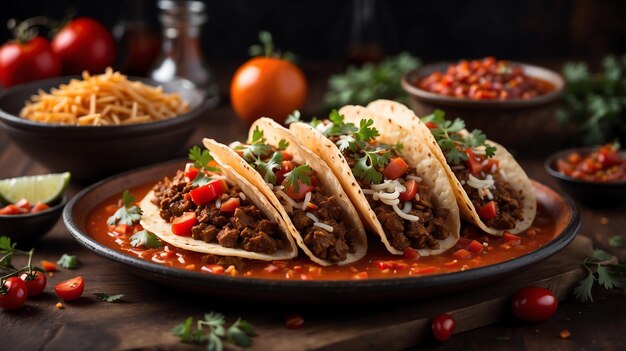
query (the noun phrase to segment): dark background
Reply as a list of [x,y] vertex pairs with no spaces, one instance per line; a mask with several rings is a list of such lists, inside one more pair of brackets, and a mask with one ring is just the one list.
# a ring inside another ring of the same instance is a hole
[[[397,1],[376,1],[375,36],[387,55],[406,50],[426,61],[480,57],[490,55],[505,59],[536,59],[559,58],[593,60],[609,53],[626,53],[626,1],[611,0],[497,1],[478,0],[460,1],[443,0],[431,1]],[[325,1],[313,0],[291,1],[268,0],[264,1],[242,0],[206,1],[209,19],[203,29],[202,40],[206,57],[213,61],[241,60],[247,57],[247,47],[256,42],[258,30],[266,29],[272,32],[278,46],[292,51],[304,60],[334,60],[344,58],[350,42],[354,1]],[[79,15],[94,17],[110,27],[127,16],[130,2],[143,2],[143,15],[158,29],[156,1],[136,0],[77,1],[63,0],[59,1],[21,0],[0,2],[0,41],[6,41],[10,35],[4,24],[11,17],[22,19],[38,14],[60,19],[68,7],[74,7]]]

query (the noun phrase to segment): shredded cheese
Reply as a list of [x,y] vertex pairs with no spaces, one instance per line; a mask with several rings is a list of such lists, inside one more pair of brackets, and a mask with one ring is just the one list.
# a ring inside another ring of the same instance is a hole
[[242,192],[241,193],[240,191],[239,196],[241,199],[241,200],[245,201],[247,199],[246,195]]
[[495,184],[494,180],[492,179],[485,179],[481,180],[475,177],[471,174],[469,174],[468,177],[467,183],[468,185],[477,189],[489,188],[493,188]]
[[219,209],[221,208],[221,199],[219,198],[218,197],[215,201],[216,208]]
[[416,181],[421,183],[424,180],[421,177],[413,175],[407,175],[406,178],[407,179]]
[[399,209],[397,205],[392,205],[392,207],[394,210],[398,215],[399,216],[404,219],[412,222],[416,222],[419,221],[419,217],[417,216],[408,214],[403,212]]
[[304,200],[301,207],[302,211],[306,211],[309,202],[310,202],[312,195],[312,191],[311,193],[310,191],[306,193]]
[[314,223],[318,223],[319,221],[319,219],[313,214],[309,212],[308,211],[305,215],[312,220],[313,220]]
[[285,206],[288,212],[293,212],[293,208],[296,207],[298,207],[298,204],[285,193],[281,190],[279,190],[275,193],[285,200],[287,204]]
[[318,227],[322,229],[328,231],[326,232],[332,233],[334,229],[333,227],[324,223],[320,222],[315,222],[313,225]]
[[402,211],[404,213],[409,213],[412,208],[412,203],[410,201],[406,201],[404,204]]

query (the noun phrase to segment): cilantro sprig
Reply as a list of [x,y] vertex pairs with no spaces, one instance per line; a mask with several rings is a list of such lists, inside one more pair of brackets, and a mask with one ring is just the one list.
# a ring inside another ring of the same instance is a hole
[[206,345],[208,351],[219,351],[223,350],[223,339],[240,347],[249,347],[252,343],[252,337],[257,335],[252,325],[240,318],[227,329],[225,327],[225,318],[222,313],[211,312],[204,315],[204,319],[197,320],[195,331],[193,328],[193,317],[189,317],[182,323],[175,326],[172,330],[172,334],[179,337],[181,342],[185,343]]
[[283,159],[282,153],[278,152],[279,151],[273,153],[272,157],[266,162],[259,158],[254,161],[255,167],[258,171],[264,178],[265,182],[273,184],[276,182],[276,176],[274,172],[275,169],[281,169],[281,163]]
[[80,263],[79,258],[75,255],[71,255],[64,253],[57,262],[57,264],[66,269],[75,269],[79,267]]
[[126,295],[122,294],[110,295],[104,292],[96,292],[98,293],[94,293],[94,294],[98,300],[105,302],[112,303],[117,303],[122,301],[121,299]]
[[264,133],[257,125],[253,131],[252,138],[250,144],[244,144],[236,146],[234,150],[242,151],[244,159],[249,162],[254,162],[256,159],[261,158],[268,156],[272,153],[272,146],[267,144],[267,140],[264,136]]
[[300,183],[307,185],[312,185],[310,175],[312,172],[312,168],[305,164],[302,164],[295,168],[291,171],[285,174],[284,186],[287,188],[292,188],[295,193],[299,192],[300,188]]
[[442,151],[446,157],[448,164],[458,165],[468,160],[468,156],[464,149],[469,148],[485,147],[485,157],[489,158],[495,155],[496,148],[492,145],[486,143],[486,135],[477,129],[473,130],[468,135],[463,135],[460,133],[465,127],[464,121],[458,118],[451,120],[445,120],[445,112],[441,110],[435,110],[432,114],[422,118],[423,123],[427,123],[431,126],[430,130]]
[[209,166],[210,162],[214,160],[214,159],[208,150],[204,149],[203,151],[199,146],[194,146],[189,150],[189,154],[188,156],[190,160],[194,162],[194,166],[199,169],[204,170],[211,172],[218,172],[220,168]]
[[120,224],[133,225],[138,224],[141,219],[142,213],[142,209],[135,205],[136,199],[128,190],[125,190],[122,196],[123,201],[123,205],[111,216],[107,220],[107,225],[115,225]]
[[135,247],[143,246],[147,249],[151,249],[160,248],[162,244],[159,238],[154,234],[144,229],[134,234],[130,237],[130,246]]
[[593,302],[592,289],[596,282],[602,287],[606,289],[626,289],[626,264],[618,263],[615,257],[600,249],[595,249],[592,256],[584,258],[582,265],[587,272],[587,276],[579,282],[574,291],[574,296],[582,302]]

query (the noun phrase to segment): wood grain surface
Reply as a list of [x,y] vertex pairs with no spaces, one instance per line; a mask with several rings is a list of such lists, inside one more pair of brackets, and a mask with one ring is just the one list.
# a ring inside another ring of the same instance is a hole
[[[571,299],[571,286],[581,278],[580,260],[590,249],[590,242],[626,261],[626,248],[610,248],[607,239],[614,235],[625,236],[626,220],[626,205],[611,208],[593,209],[580,206],[583,221],[579,237],[566,250],[548,260],[513,277],[459,296],[400,304],[389,301],[365,305],[322,307],[258,305],[220,301],[207,296],[195,296],[159,285],[134,276],[118,265],[92,254],[74,241],[60,223],[36,245],[36,259],[56,260],[64,253],[77,254],[83,263],[80,269],[73,271],[64,270],[49,278],[45,295],[28,301],[26,307],[14,312],[0,311],[0,350],[82,350],[141,349],[160,350],[197,349],[181,343],[170,332],[171,328],[188,316],[200,317],[203,313],[213,310],[224,313],[230,323],[240,316],[254,324],[259,334],[254,340],[254,350],[291,350],[308,349],[331,350],[388,350],[412,348],[439,350],[623,350],[626,346],[623,334],[626,329],[626,300],[622,292],[594,289],[594,304],[582,304]],[[549,321],[535,324],[521,323],[508,316],[508,297],[513,290],[530,282],[552,288],[562,301],[557,312]],[[199,144],[202,137],[211,137],[226,142],[245,137],[246,128],[235,118],[231,108],[224,104],[208,114],[188,144]],[[0,178],[47,173],[46,169],[30,159],[0,132]],[[53,306],[59,301],[51,288],[55,283],[82,274],[86,280],[85,297],[59,310]],[[429,317],[442,312],[451,312],[458,321],[458,334],[442,345],[429,339]],[[307,75],[312,78],[308,111],[315,111],[324,90],[325,78],[336,66],[316,66],[308,68]],[[525,158],[522,152],[517,155],[530,177],[557,189],[557,184],[544,172],[541,158]],[[297,331],[284,328],[284,316],[295,311],[305,317],[305,326]],[[111,304],[98,301],[92,294],[101,291],[126,294],[124,303]],[[226,90],[232,68],[221,69],[222,92]],[[561,340],[557,334],[564,329],[571,330],[572,339]],[[68,193],[75,194],[83,186],[72,184]]]

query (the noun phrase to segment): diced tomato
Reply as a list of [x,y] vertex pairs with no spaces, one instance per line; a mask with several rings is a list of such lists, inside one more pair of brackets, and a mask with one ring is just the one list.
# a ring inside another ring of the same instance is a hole
[[220,211],[223,212],[234,212],[236,208],[240,207],[240,199],[237,197],[233,197],[222,203],[220,207]]
[[460,249],[458,250],[452,254],[454,258],[459,259],[468,259],[472,257],[472,253],[465,249]]
[[467,166],[470,172],[471,173],[476,176],[477,175],[483,170],[482,161],[477,157],[476,156],[470,148],[466,148],[465,152],[468,156]]
[[276,175],[277,183],[279,183],[279,184],[283,182],[285,178],[285,174],[292,171],[293,169],[292,163],[289,161],[283,161],[281,164],[281,168],[275,173]]
[[490,173],[496,173],[499,169],[499,160],[492,158],[491,158],[487,160],[487,163],[483,168],[484,171]]
[[408,201],[413,199],[417,193],[419,187],[418,183],[414,180],[409,180],[404,183],[404,185],[406,189],[404,192],[400,193],[399,198],[400,201]]
[[392,268],[392,265],[387,261],[375,261],[374,264],[378,269],[383,270]]
[[273,264],[268,264],[264,269],[265,272],[272,273],[276,273],[280,271],[282,269],[278,266]]
[[284,150],[280,151],[282,158],[284,161],[289,161],[293,159],[293,155],[290,153]]
[[10,204],[0,209],[0,215],[9,215],[22,214],[22,210],[14,204]]
[[129,226],[126,224],[118,224],[113,230],[113,231],[118,233],[124,235],[129,233]]
[[521,244],[521,242],[522,238],[509,232],[504,232],[502,237],[505,242],[513,246]]
[[387,178],[393,180],[397,179],[404,175],[408,170],[409,166],[402,158],[398,157],[391,160],[383,170],[383,175]]
[[490,220],[496,217],[497,215],[497,205],[495,201],[490,201],[482,207],[477,210],[479,217],[484,220]]
[[223,274],[225,270],[223,267],[223,266],[216,264],[207,264],[209,265],[204,265],[202,268],[202,270],[209,271],[210,273],[217,274]]
[[613,166],[618,165],[624,162],[624,161],[619,153],[611,149],[605,148],[603,147],[600,151],[598,155],[598,161],[605,167],[609,167]]
[[172,232],[177,235],[182,236],[190,236],[192,227],[197,224],[197,220],[195,212],[186,212],[179,217],[175,218],[172,224]]
[[227,185],[225,181],[221,179],[217,179],[210,182],[204,185],[194,189],[190,191],[190,193],[192,200],[196,205],[200,206],[205,204],[216,199],[227,191],[228,189]]
[[436,266],[426,266],[428,267],[424,267],[412,269],[412,273],[413,272],[417,274],[431,274],[436,272],[437,268]]
[[417,250],[413,248],[409,247],[408,247],[404,249],[404,254],[405,258],[413,260],[419,259],[420,256]]
[[430,129],[434,129],[438,127],[437,126],[436,123],[432,122],[426,122],[426,126]]
[[185,175],[189,180],[189,181],[193,181],[196,177],[199,172],[199,169],[195,167],[193,163],[187,163],[185,167],[184,173]]
[[49,207],[47,204],[46,204],[42,202],[38,202],[35,206],[32,207],[31,212],[31,213],[35,213],[44,211],[50,208]]
[[311,181],[311,185],[314,185],[312,186],[317,187],[319,185],[319,181],[317,177],[316,176],[312,176],[310,177]]
[[299,200],[304,199],[305,195],[309,192],[314,190],[314,186],[305,184],[298,180],[299,187],[299,191],[295,192],[294,186],[290,186],[283,191],[291,198],[295,200]]
[[41,263],[42,268],[47,272],[52,272],[57,271],[57,265],[55,262],[44,260],[42,260]]
[[31,208],[31,206],[28,200],[24,198],[15,203],[15,207],[16,206],[24,211],[22,212],[30,212]]
[[358,280],[367,279],[368,277],[368,272],[364,271],[353,275],[352,278]]
[[482,252],[484,247],[482,244],[475,240],[471,240],[473,241],[467,246],[467,250],[471,253],[476,254]]
[[462,248],[467,249],[467,248],[470,244],[472,240],[462,236],[463,237],[460,237],[455,246],[457,248]]

